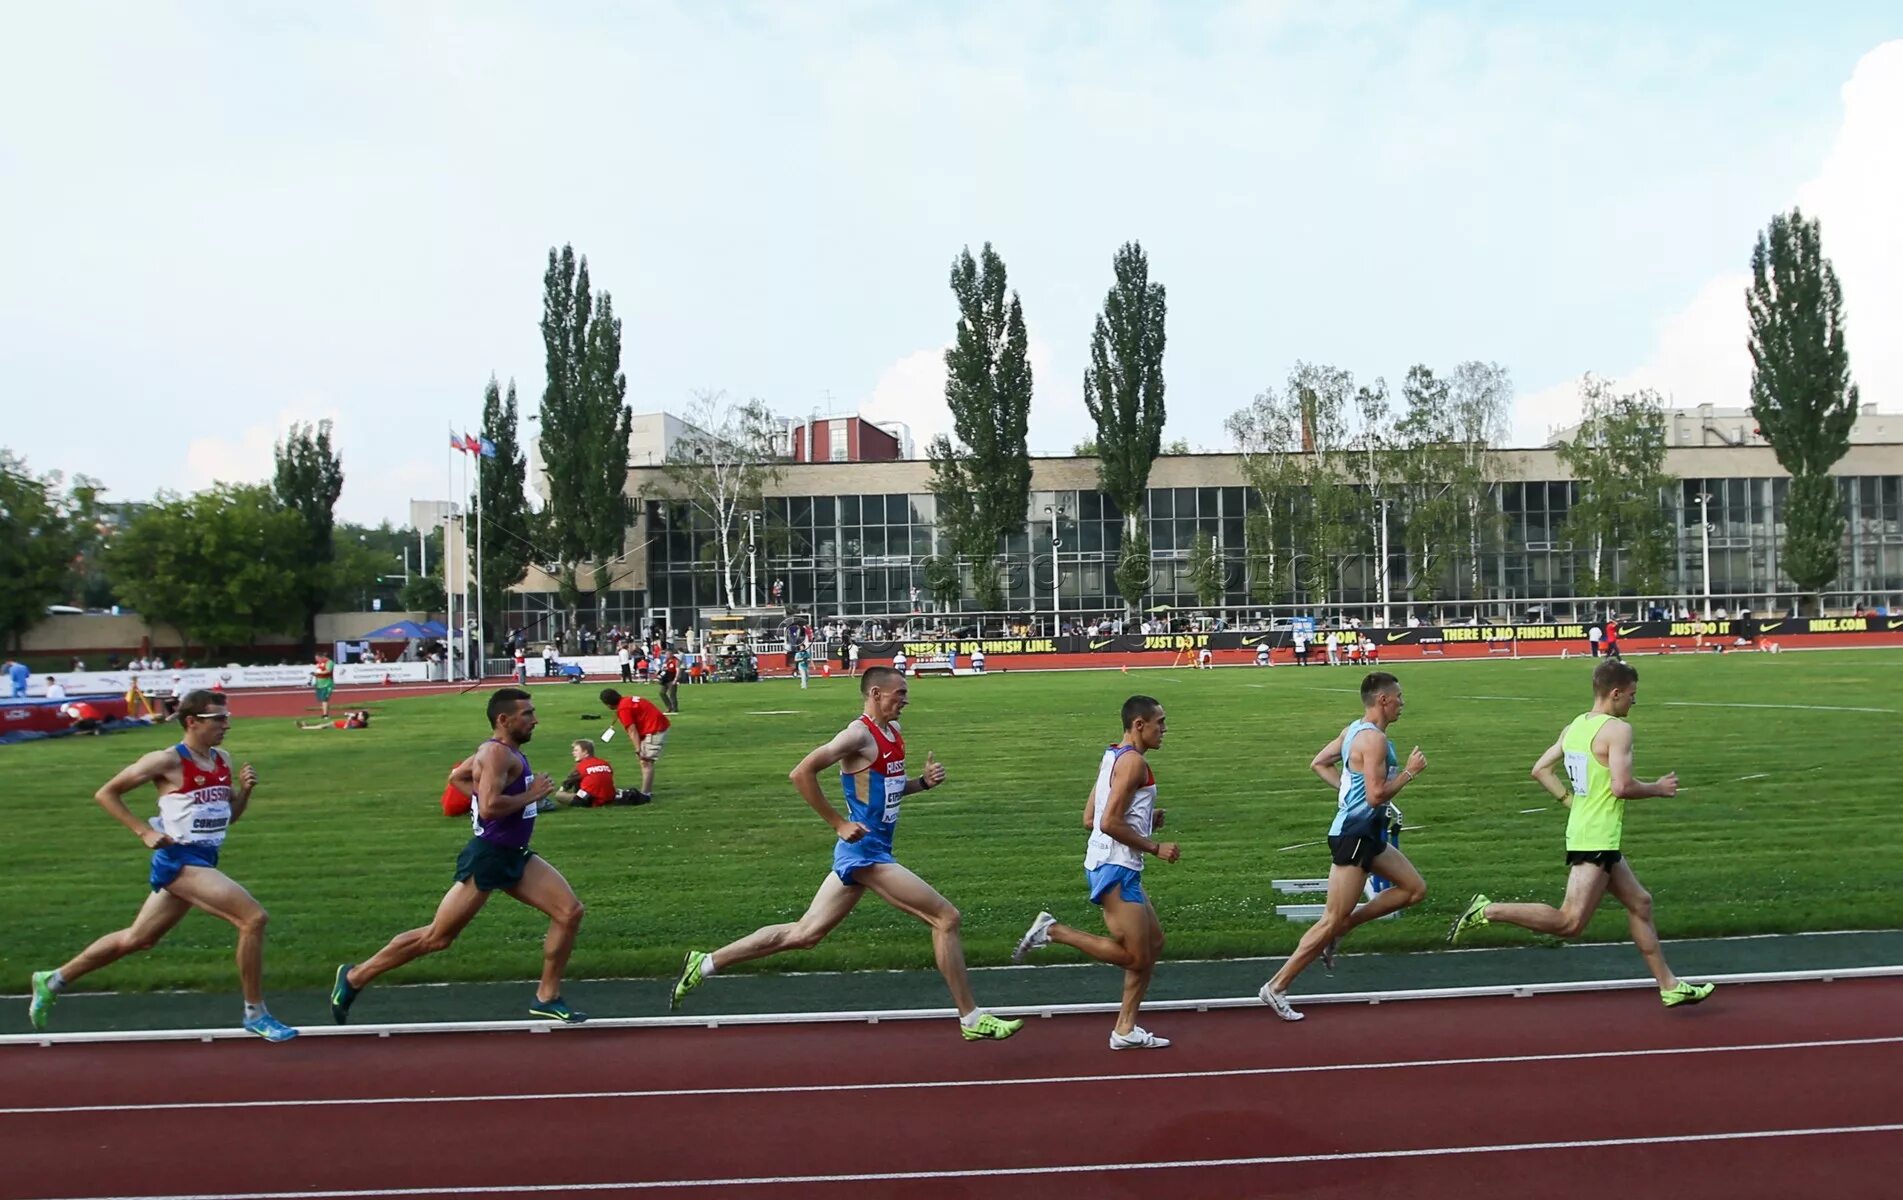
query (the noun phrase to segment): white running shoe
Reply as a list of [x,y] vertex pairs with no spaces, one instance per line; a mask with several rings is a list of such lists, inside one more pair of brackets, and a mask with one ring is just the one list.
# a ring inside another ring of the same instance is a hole
[[1156,1035],[1139,1026],[1134,1026],[1130,1034],[1122,1035],[1113,1031],[1109,1038],[1109,1048],[1113,1051],[1136,1049],[1157,1049],[1166,1048],[1171,1045],[1170,1040]]
[[1055,922],[1055,917],[1049,911],[1042,911],[1037,916],[1026,933],[1018,942],[1011,956],[1014,963],[1021,962],[1030,951],[1047,946],[1050,942],[1049,929]]
[[1271,986],[1265,983],[1258,993],[1259,999],[1274,1010],[1277,1016],[1286,1021],[1301,1021],[1305,1016],[1293,1008],[1284,994],[1273,990]]

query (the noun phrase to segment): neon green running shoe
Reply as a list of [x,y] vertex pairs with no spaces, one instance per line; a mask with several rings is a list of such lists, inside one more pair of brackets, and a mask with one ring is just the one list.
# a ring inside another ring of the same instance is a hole
[[31,996],[29,1008],[29,1015],[33,1027],[38,1030],[46,1030],[51,1010],[58,1000],[58,994],[51,989],[49,982],[55,971],[34,972],[31,977]]
[[1491,901],[1484,893],[1477,893],[1466,908],[1450,927],[1446,940],[1450,945],[1455,944],[1460,937],[1470,930],[1488,924],[1485,912]]
[[684,957],[682,969],[670,995],[670,1010],[677,1010],[687,994],[703,982],[705,968],[711,960],[711,954],[689,950]]
[[1660,994],[1663,1005],[1669,1007],[1698,1004],[1710,996],[1716,988],[1714,984],[1694,984],[1681,980],[1673,989],[1661,989]]
[[1002,1040],[1010,1037],[1023,1027],[1023,1020],[1007,1020],[998,1018],[988,1012],[981,1014],[975,1025],[960,1024],[962,1035],[965,1041],[988,1040]]

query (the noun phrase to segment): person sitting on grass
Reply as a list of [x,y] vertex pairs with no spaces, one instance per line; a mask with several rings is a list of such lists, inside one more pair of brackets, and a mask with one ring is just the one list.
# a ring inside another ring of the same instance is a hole
[[299,721],[297,725],[300,730],[338,729],[338,730],[367,728],[371,719],[370,711],[364,709],[346,710],[341,719],[306,722]]
[[578,739],[571,744],[571,754],[576,766],[556,791],[544,801],[544,812],[558,804],[574,807],[599,807],[613,804],[636,805],[649,803],[652,797],[636,789],[616,789],[612,764],[595,756],[595,744],[589,739]]

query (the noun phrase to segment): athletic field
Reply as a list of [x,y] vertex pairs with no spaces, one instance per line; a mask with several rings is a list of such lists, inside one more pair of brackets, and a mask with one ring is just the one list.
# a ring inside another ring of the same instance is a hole
[[[1291,948],[1302,927],[1277,918],[1271,878],[1323,875],[1334,796],[1306,767],[1311,755],[1359,711],[1354,667],[1022,674],[916,680],[903,722],[914,770],[932,750],[950,771],[946,787],[907,799],[897,853],[962,908],[969,960],[998,964],[1040,907],[1092,927],[1081,885],[1083,803],[1125,695],[1145,691],[1166,704],[1171,733],[1153,761],[1181,863],[1151,862],[1147,884],[1169,937],[1166,958],[1272,954]],[[1654,896],[1664,937],[1903,925],[1903,835],[1896,818],[1895,744],[1903,729],[1903,655],[1893,651],[1645,658],[1635,719],[1639,776],[1679,771],[1679,797],[1630,803],[1625,849]],[[792,791],[785,772],[859,711],[855,681],[833,678],[802,692],[790,682],[685,687],[651,807],[545,813],[534,844],[573,884],[589,909],[569,974],[578,978],[672,973],[684,947],[707,948],[801,911],[830,865],[831,834]],[[370,731],[298,732],[286,719],[238,719],[225,746],[263,778],[222,864],[271,910],[267,986],[324,986],[338,961],[363,959],[395,932],[425,922],[444,890],[469,824],[439,813],[443,774],[486,734],[481,690],[466,695],[386,700]],[[1590,659],[1402,664],[1408,710],[1391,732],[1402,755],[1419,743],[1431,765],[1400,799],[1410,828],[1402,844],[1430,883],[1424,906],[1356,932],[1354,950],[1436,948],[1452,915],[1477,888],[1497,898],[1558,901],[1565,814],[1526,773],[1563,724],[1589,705]],[[176,736],[162,730],[0,748],[0,815],[14,842],[0,886],[0,976],[11,990],[131,918],[145,894],[145,851],[90,800],[115,769]],[[499,895],[452,950],[406,967],[389,982],[532,978],[539,966],[542,916]],[[158,947],[86,978],[81,989],[231,988],[233,933],[221,921],[193,914]],[[869,897],[824,946],[759,964],[764,969],[930,967],[925,930]],[[527,751],[538,770],[568,771],[568,743],[610,724],[590,685],[533,688],[542,723]],[[619,736],[605,748],[623,787],[640,781],[630,747]],[[1623,940],[1624,916],[1609,901],[1587,936]],[[1472,944],[1531,943],[1524,931],[1483,929]]]

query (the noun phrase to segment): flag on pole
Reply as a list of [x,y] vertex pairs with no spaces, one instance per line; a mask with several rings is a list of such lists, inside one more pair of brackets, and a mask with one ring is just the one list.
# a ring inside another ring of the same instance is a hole
[[478,454],[481,450],[480,442],[473,436],[465,433],[463,437],[463,449],[470,454]]
[[497,453],[495,444],[493,440],[486,437],[479,439],[479,452],[482,457],[489,458],[495,458]]
[[452,429],[449,434],[449,439],[451,448],[459,452],[467,452],[468,448],[464,439],[456,434]]

